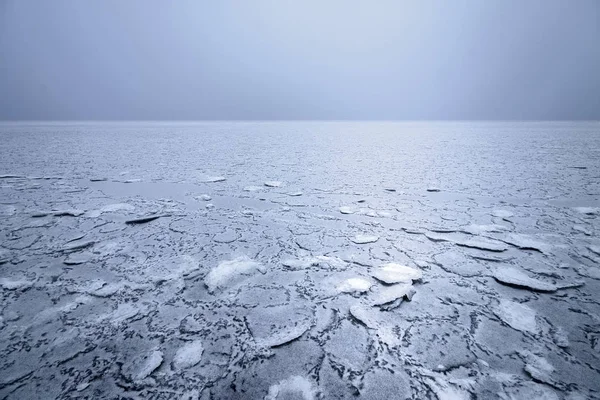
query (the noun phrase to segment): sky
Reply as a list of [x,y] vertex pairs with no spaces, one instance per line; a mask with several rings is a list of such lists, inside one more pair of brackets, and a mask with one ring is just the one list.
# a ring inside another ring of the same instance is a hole
[[363,0],[188,0],[169,1],[153,0],[0,0],[0,120],[411,120],[600,120],[600,0]]

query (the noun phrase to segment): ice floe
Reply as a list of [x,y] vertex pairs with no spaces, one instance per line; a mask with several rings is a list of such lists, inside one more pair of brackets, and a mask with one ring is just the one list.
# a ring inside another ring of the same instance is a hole
[[201,361],[204,350],[204,347],[201,340],[196,340],[185,344],[176,351],[172,364],[174,369],[177,370],[187,369],[196,365]]
[[242,256],[231,260],[221,262],[206,275],[204,282],[210,292],[213,293],[218,289],[222,289],[236,282],[257,272],[265,272],[264,266],[262,264],[250,259],[246,256]]
[[395,263],[387,263],[379,267],[372,272],[372,276],[378,280],[387,284],[391,284],[403,282],[411,282],[414,280],[418,280],[422,278],[422,273],[420,270],[410,267]]
[[379,236],[369,235],[364,235],[360,234],[355,236],[350,239],[353,242],[357,244],[364,244],[373,243],[379,240]]
[[338,285],[336,289],[340,292],[347,293],[361,293],[368,292],[372,285],[372,283],[367,279],[355,277],[357,278],[350,278],[344,281]]
[[538,333],[539,329],[536,319],[537,314],[535,310],[526,305],[505,299],[502,299],[494,309],[494,312],[500,319],[513,328],[520,331],[532,333]]

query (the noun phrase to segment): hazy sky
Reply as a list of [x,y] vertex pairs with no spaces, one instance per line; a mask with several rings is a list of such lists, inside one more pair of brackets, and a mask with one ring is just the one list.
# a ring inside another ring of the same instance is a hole
[[0,0],[0,119],[152,119],[508,119],[600,119],[600,0],[471,0],[408,1],[396,0],[271,0],[198,0],[188,1],[130,0]]

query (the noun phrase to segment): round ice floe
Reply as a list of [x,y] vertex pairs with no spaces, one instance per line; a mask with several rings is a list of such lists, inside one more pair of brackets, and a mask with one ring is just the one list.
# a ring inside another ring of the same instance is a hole
[[422,278],[422,273],[420,270],[399,264],[395,263],[388,263],[381,266],[372,273],[372,276],[378,280],[388,284],[407,282],[409,283]]
[[345,293],[362,293],[367,292],[371,288],[372,284],[369,280],[362,278],[349,278],[337,286],[337,291]]
[[188,368],[198,364],[201,360],[204,349],[201,340],[196,340],[186,344],[178,349],[174,357],[173,361],[173,365],[174,369],[178,370]]
[[249,276],[259,271],[263,272],[264,268],[261,264],[246,257],[239,257],[233,260],[221,262],[218,266],[214,268],[208,273],[204,279],[205,284],[211,293],[218,289],[223,288],[241,279],[245,276]]

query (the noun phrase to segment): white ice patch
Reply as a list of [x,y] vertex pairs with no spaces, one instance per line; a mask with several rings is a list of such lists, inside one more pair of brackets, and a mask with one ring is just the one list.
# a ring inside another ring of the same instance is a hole
[[395,263],[387,263],[375,270],[372,274],[373,277],[380,281],[390,284],[405,282],[411,282],[422,278],[422,272],[417,269]]
[[188,368],[194,366],[200,362],[201,360],[204,349],[201,340],[197,340],[186,344],[178,349],[174,357],[173,361],[173,365],[174,369],[179,370]]
[[280,187],[282,183],[281,181],[266,181],[264,184],[265,186],[275,188]]
[[538,356],[526,350],[518,353],[523,358],[526,363],[525,370],[534,380],[551,384],[554,384],[551,375],[556,369],[544,358]]
[[373,306],[382,306],[387,304],[396,303],[392,305],[391,304],[390,308],[397,306],[401,303],[404,298],[411,300],[415,292],[415,290],[410,283],[402,283],[387,287],[382,288],[373,296]]
[[133,211],[135,210],[135,206],[125,203],[118,203],[114,204],[110,204],[105,206],[100,209],[100,212],[105,213],[111,212],[126,211]]
[[491,213],[494,217],[503,218],[509,218],[513,216],[514,215],[512,212],[504,210],[495,210]]
[[599,213],[600,209],[599,207],[574,207],[573,209],[577,212],[583,214],[590,215],[594,215]]
[[226,180],[226,178],[222,176],[210,176],[205,179],[204,182],[209,183],[211,183],[222,182]]
[[348,206],[343,206],[339,208],[340,213],[345,214],[354,214],[356,211],[357,210],[353,208]]
[[529,288],[535,290],[549,292],[557,291],[557,286],[553,284],[541,281],[530,277],[522,271],[512,267],[504,267],[496,269],[493,274],[494,278],[500,282],[511,285]]
[[34,282],[33,281],[17,279],[3,278],[0,281],[0,287],[6,290],[24,290],[29,288],[33,286]]
[[359,234],[350,239],[353,242],[357,244],[364,244],[373,243],[377,241],[378,241],[379,237],[378,236],[370,235],[365,235]]
[[243,191],[252,192],[260,191],[264,188],[263,187],[257,186],[247,186],[243,188]]
[[310,381],[303,377],[299,376],[292,376],[270,387],[268,393],[263,400],[278,400],[289,399],[314,400],[317,392],[313,387]]
[[494,310],[494,313],[503,321],[516,330],[534,333],[538,333],[538,328],[536,320],[536,311],[525,305],[508,300],[503,299]]
[[347,293],[363,293],[369,291],[372,285],[370,281],[363,278],[350,278],[341,283],[337,287],[338,292]]
[[211,270],[204,279],[205,284],[211,293],[218,289],[221,289],[245,277],[252,275],[258,271],[264,271],[264,267],[259,263],[245,256],[243,256],[232,260],[219,263],[219,265]]
[[146,378],[162,364],[163,360],[163,353],[156,349],[155,349],[148,353],[142,354],[134,358],[122,367],[122,371],[123,375],[133,381],[140,381]]

